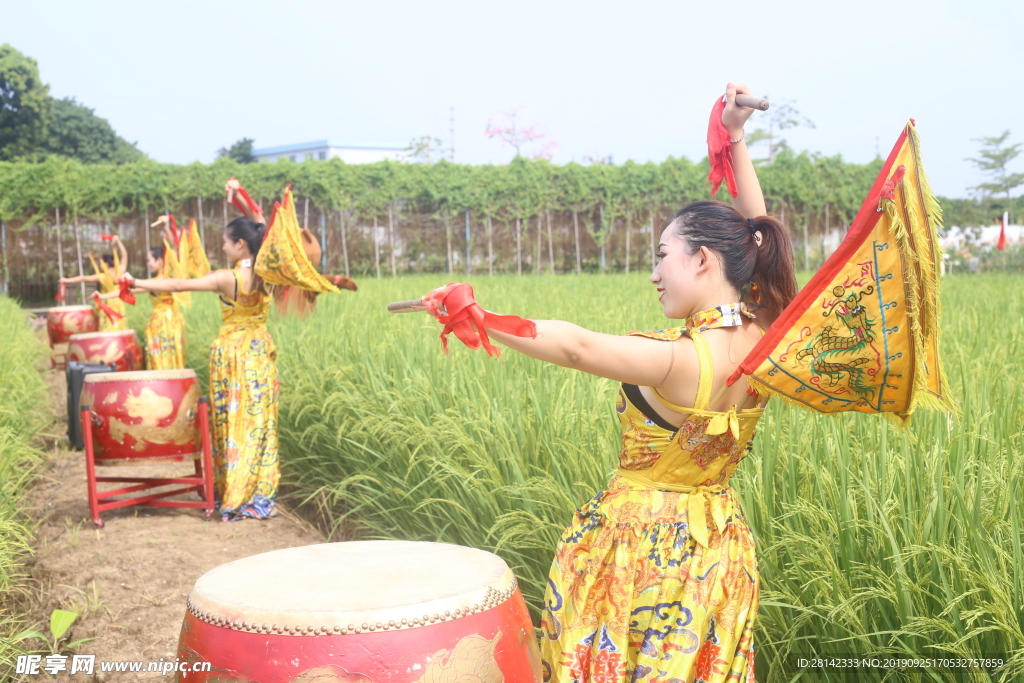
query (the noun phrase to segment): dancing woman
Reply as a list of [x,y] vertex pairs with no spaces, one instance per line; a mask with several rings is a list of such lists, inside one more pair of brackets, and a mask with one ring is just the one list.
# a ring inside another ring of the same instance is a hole
[[661,233],[658,263],[651,276],[665,315],[682,323],[669,329],[618,336],[593,332],[564,321],[537,320],[535,338],[515,336],[487,328],[499,342],[532,357],[621,382],[616,408],[622,432],[618,469],[607,487],[576,511],[555,552],[543,605],[541,650],[546,680],[555,683],[581,683],[585,681],[753,681],[753,629],[759,602],[759,579],[753,536],[728,481],[748,450],[763,407],[745,385],[724,383],[762,336],[764,330],[796,294],[791,245],[783,224],[766,214],[765,202],[745,144],[743,128],[753,109],[735,105],[735,94],[751,92],[746,86],[729,84],[722,118],[731,138],[734,169],[739,191],[733,205],[703,200],[685,206]]
[[[59,279],[62,284],[75,284],[85,282],[96,283],[100,295],[119,292],[117,281],[127,270],[127,250],[117,235],[112,235],[112,254],[103,254],[98,263],[93,254],[89,252],[89,258],[94,271],[94,275],[84,275]],[[114,313],[109,313],[101,308],[97,315],[100,331],[124,330],[128,329],[125,315],[126,309],[123,301],[109,297],[102,297],[111,301],[103,307]]]
[[232,220],[223,231],[223,251],[232,268],[213,272],[196,279],[168,278],[133,280],[134,287],[154,293],[168,293],[190,291],[210,291],[218,293],[221,299],[222,328],[211,346],[210,371],[210,392],[213,409],[212,429],[216,486],[222,520],[227,521],[245,518],[265,518],[276,514],[275,502],[279,477],[277,426],[279,388],[276,361],[276,348],[266,326],[271,300],[252,267],[266,231],[265,224],[244,216]]

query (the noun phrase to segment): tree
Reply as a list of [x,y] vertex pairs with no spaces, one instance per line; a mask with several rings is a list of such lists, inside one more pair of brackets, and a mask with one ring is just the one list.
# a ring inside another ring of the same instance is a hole
[[0,161],[33,155],[44,142],[53,104],[49,94],[49,87],[40,80],[37,62],[21,53],[6,42],[0,48]]
[[118,136],[106,119],[96,116],[93,110],[76,102],[73,97],[53,101],[51,120],[46,135],[45,151],[49,154],[74,158],[86,164],[113,163],[120,164],[139,160],[145,156],[135,145]]
[[254,139],[242,138],[228,148],[220,148],[217,153],[219,157],[228,157],[238,162],[247,164],[256,162],[257,160],[253,153],[253,147]]
[[518,107],[510,111],[501,113],[502,120],[495,124],[492,118],[488,120],[485,129],[485,135],[490,139],[498,138],[504,145],[512,147],[515,151],[515,157],[521,157],[524,146],[536,143],[541,147],[535,153],[533,158],[537,159],[542,158],[551,160],[552,152],[557,145],[554,141],[546,140],[547,133],[540,131],[535,125],[523,126],[518,117],[523,107]]
[[982,183],[974,187],[982,197],[999,193],[1005,194],[1009,210],[1011,202],[1011,191],[1024,184],[1024,173],[1010,173],[1007,168],[1008,164],[1021,153],[1022,142],[1004,146],[1010,135],[1010,131],[1006,130],[1002,135],[994,137],[982,137],[973,141],[982,143],[978,158],[967,158],[983,172],[992,177],[990,182]]
[[768,129],[758,128],[746,136],[747,145],[751,146],[764,140],[768,140],[769,150],[769,164],[774,163],[777,152],[788,148],[785,139],[779,137],[784,130],[802,125],[815,129],[815,123],[803,116],[789,101],[778,105],[772,105],[768,118]]
[[445,149],[441,140],[435,137],[427,136],[422,136],[412,140],[408,146],[404,149],[410,161],[429,163],[444,159],[445,155]]

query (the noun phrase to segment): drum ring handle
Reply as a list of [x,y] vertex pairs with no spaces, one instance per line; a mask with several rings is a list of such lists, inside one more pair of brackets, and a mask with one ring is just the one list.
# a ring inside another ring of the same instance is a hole
[[197,414],[197,405],[192,406],[189,410],[187,414],[187,421],[192,423],[195,419]]
[[102,418],[94,411],[90,409],[90,419],[94,426],[99,427],[102,425]]

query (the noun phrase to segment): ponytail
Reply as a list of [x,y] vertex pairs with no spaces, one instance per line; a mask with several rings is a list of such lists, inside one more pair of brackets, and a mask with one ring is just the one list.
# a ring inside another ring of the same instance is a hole
[[796,295],[797,289],[793,263],[792,247],[787,231],[781,222],[769,215],[746,220],[734,207],[722,202],[707,200],[690,203],[681,209],[673,221],[674,232],[687,243],[687,253],[693,255],[703,246],[714,252],[720,257],[723,277],[738,292],[746,292],[756,285],[756,300],[745,302],[760,310],[768,323],[773,321]]
[[766,215],[752,219],[752,227],[761,234],[760,244],[757,248],[754,269],[750,280],[757,285],[760,300],[758,304],[766,313],[766,317],[773,322],[795,297],[798,291],[794,268],[793,249],[787,230],[778,219]]

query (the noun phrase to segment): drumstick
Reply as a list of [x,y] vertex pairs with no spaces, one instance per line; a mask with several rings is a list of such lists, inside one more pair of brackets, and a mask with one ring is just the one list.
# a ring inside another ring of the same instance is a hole
[[396,313],[400,313],[420,311],[425,311],[428,309],[421,298],[416,300],[411,300],[395,302],[388,304],[387,309],[389,312]]
[[768,110],[770,105],[768,101],[754,96],[743,94],[737,94],[735,98],[735,102],[737,106],[751,107],[763,111]]

